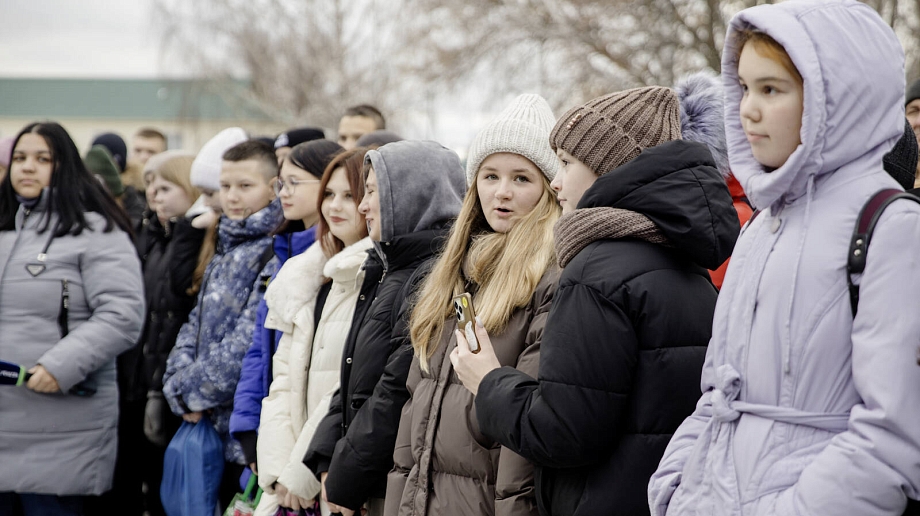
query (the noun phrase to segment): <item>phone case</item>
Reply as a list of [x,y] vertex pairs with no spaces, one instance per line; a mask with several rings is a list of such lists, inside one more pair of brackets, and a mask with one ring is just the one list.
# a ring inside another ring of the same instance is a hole
[[480,349],[479,343],[476,337],[474,328],[476,323],[474,310],[472,300],[472,296],[468,293],[463,293],[453,298],[453,304],[456,316],[458,320],[458,329],[464,332],[466,338],[472,353],[478,353]]

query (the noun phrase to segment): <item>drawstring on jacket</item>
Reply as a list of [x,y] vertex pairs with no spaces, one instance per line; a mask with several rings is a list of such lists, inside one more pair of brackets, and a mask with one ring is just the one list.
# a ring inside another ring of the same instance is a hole
[[810,208],[814,192],[814,174],[808,175],[806,194],[806,204],[803,224],[793,272],[791,288],[789,290],[789,305],[787,318],[784,324],[783,358],[782,356],[784,374],[791,374],[791,369],[792,340],[791,329],[791,323],[793,316],[793,304],[795,297],[795,289],[800,268],[804,248],[806,243],[807,233],[810,221]]

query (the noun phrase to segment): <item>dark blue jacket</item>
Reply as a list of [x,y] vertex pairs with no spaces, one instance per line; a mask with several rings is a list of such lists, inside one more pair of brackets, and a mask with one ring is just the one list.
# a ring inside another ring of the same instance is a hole
[[[268,394],[272,378],[271,369],[272,358],[282,333],[264,328],[263,324],[268,312],[268,308],[263,298],[258,308],[253,336],[253,343],[243,360],[241,375],[234,398],[234,406],[230,421],[230,434],[241,442],[247,463],[255,461],[255,433],[259,426],[262,399]],[[289,233],[275,236],[273,242],[277,270],[290,258],[303,252],[315,242],[316,230],[315,226],[303,231]]]

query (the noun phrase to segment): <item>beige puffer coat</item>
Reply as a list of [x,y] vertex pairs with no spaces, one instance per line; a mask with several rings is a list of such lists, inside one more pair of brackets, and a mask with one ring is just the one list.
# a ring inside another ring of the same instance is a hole
[[[449,356],[458,343],[454,335],[456,320],[452,318],[446,324],[437,348],[430,360],[428,373],[422,372],[418,357],[413,359],[407,383],[411,397],[403,410],[394,455],[395,466],[388,479],[385,515],[390,516],[455,515],[537,515],[534,491],[533,466],[524,459],[481,434],[476,415],[473,394],[462,385],[452,367]],[[558,280],[559,271],[554,266],[540,281],[528,305],[514,312],[504,332],[490,337],[501,365],[514,367],[536,378],[538,371],[539,351],[544,325]]]

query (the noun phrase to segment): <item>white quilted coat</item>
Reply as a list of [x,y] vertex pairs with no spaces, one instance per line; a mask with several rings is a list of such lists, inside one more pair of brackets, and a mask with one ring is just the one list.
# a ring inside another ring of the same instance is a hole
[[[321,486],[314,474],[301,462],[319,421],[327,414],[329,401],[338,384],[342,352],[352,321],[355,306],[364,275],[361,267],[372,244],[368,237],[339,252],[327,261],[318,242],[305,252],[287,261],[266,291],[265,297],[269,310],[264,327],[284,332],[273,360],[273,378],[268,396],[263,400],[257,448],[259,483],[265,492],[256,511],[257,515],[275,515],[279,500],[272,487],[277,481],[294,494],[309,499],[317,496]],[[318,327],[314,329],[314,314],[317,294],[325,277],[333,282],[324,306]],[[328,507],[322,511],[328,515]]]

